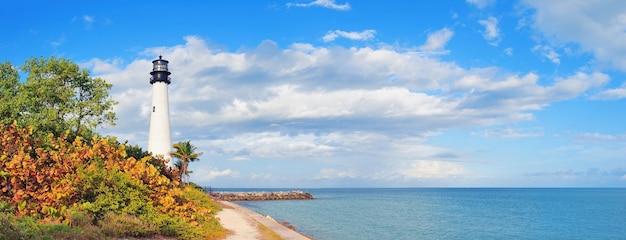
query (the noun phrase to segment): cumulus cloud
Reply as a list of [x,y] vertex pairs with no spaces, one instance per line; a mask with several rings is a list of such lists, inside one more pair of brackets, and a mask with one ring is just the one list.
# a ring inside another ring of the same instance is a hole
[[454,34],[454,32],[447,28],[442,29],[432,33],[428,34],[428,37],[425,43],[421,46],[420,45],[420,50],[430,52],[440,52],[445,51],[444,48],[445,46],[452,37]]
[[478,76],[466,76],[462,78],[453,85],[457,89],[471,91],[464,99],[462,103],[463,108],[484,107],[489,105],[489,113],[485,112],[483,114],[494,114],[498,109],[502,110],[508,107],[515,107],[519,110],[518,114],[509,115],[509,117],[524,119],[529,119],[530,116],[522,113],[526,110],[539,110],[553,102],[565,100],[578,96],[588,90],[602,86],[608,82],[609,78],[606,74],[598,73],[585,73],[579,72],[570,76],[555,79],[554,85],[548,86],[542,86],[537,84],[539,77],[532,73],[526,75],[521,77],[515,76],[509,76],[499,81],[491,81]]
[[485,27],[485,29],[482,33],[483,37],[488,41],[490,45],[497,46],[500,40],[500,32],[498,26],[498,20],[494,17],[490,17],[484,20],[480,20],[479,23]]
[[231,177],[236,176],[239,174],[238,173],[231,170],[232,169],[219,170],[215,168],[211,169],[201,168],[193,168],[194,172],[190,174],[190,179],[195,182],[207,182],[220,177],[225,177],[229,176]]
[[326,35],[321,38],[325,42],[330,42],[334,41],[339,37],[348,38],[346,39],[364,41],[372,39],[375,37],[376,31],[374,30],[369,29],[359,32],[348,32],[339,30],[329,31]]
[[619,88],[607,89],[602,91],[592,96],[591,99],[598,100],[616,100],[626,98],[626,87],[623,86]]
[[558,47],[569,43],[580,48],[580,50],[593,53],[602,66],[626,71],[626,46],[622,43],[626,41],[626,6],[626,2],[617,0],[604,1],[601,5],[593,1],[577,0],[558,1],[524,0],[524,4],[533,10],[531,28],[536,29],[543,39],[550,42],[551,47]]
[[464,167],[458,163],[452,162],[441,161],[425,160],[416,160],[406,169],[399,172],[399,174],[405,178],[426,179],[437,179],[444,178],[461,175],[465,173],[466,171]]
[[226,156],[236,156],[241,157],[248,156],[258,158],[294,158],[313,157],[328,156],[331,152],[335,150],[332,146],[319,142],[318,137],[312,134],[300,134],[292,136],[275,132],[263,132],[259,133],[243,133],[233,137],[225,139],[214,140],[202,144],[213,151]]
[[287,3],[286,5],[289,7],[308,7],[317,6],[338,10],[350,10],[351,6],[347,2],[343,4],[338,4],[333,0],[315,0],[315,1],[307,3]]
[[[322,47],[298,42],[283,49],[270,40],[244,51],[230,52],[213,48],[200,37],[187,36],[183,44],[146,49],[135,61],[127,62],[117,59],[92,59],[82,64],[90,67],[95,75],[113,83],[112,96],[120,104],[114,107],[119,119],[117,126],[105,129],[104,133],[123,137],[145,146],[149,122],[151,61],[160,54],[169,61],[172,81],[169,87],[170,111],[172,131],[181,133],[173,141],[192,139],[207,159],[227,160],[214,162],[199,161],[205,180],[237,174],[232,166],[219,166],[222,162],[254,164],[263,159],[282,160],[300,165],[337,161],[343,166],[326,165],[315,169],[332,169],[309,175],[308,179],[318,176],[351,177],[366,176],[374,170],[383,172],[378,176],[397,174],[397,165],[412,166],[402,173],[408,179],[433,178],[437,176],[456,176],[467,171],[460,163],[440,160],[465,159],[465,154],[433,145],[424,140],[441,130],[511,123],[532,119],[534,112],[554,102],[575,98],[609,81],[608,75],[594,72],[581,72],[555,79],[544,79],[533,73],[510,73],[494,67],[468,69],[415,51],[365,47]],[[451,30],[439,30],[441,43],[451,35]],[[382,158],[396,161],[393,165]]]

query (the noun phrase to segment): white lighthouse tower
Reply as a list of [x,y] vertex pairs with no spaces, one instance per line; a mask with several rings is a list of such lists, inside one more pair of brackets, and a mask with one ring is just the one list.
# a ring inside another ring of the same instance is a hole
[[168,61],[159,56],[159,59],[152,61],[153,65],[153,69],[151,73],[150,84],[152,84],[152,101],[150,127],[149,131],[148,150],[150,152],[155,156],[161,155],[165,159],[170,161],[166,164],[170,167],[174,166],[170,153],[172,149],[169,120],[168,93],[168,86],[171,82],[169,76],[171,74],[168,70]]

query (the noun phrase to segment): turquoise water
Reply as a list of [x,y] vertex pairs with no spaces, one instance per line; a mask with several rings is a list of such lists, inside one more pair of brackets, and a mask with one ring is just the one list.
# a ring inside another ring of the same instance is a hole
[[[236,202],[241,205],[264,215],[270,215],[278,221],[286,221],[296,227],[297,231],[318,240],[381,239],[626,239],[626,189],[493,189],[466,188],[461,189],[445,188],[372,189],[360,188],[358,189],[300,189],[309,192],[317,199],[294,201],[264,201]],[[278,189],[235,189],[239,191],[274,191]]]

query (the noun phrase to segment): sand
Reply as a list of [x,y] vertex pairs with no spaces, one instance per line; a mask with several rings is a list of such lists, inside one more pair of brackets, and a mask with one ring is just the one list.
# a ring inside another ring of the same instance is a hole
[[223,227],[229,230],[233,233],[226,238],[226,240],[249,240],[260,239],[261,235],[257,227],[258,224],[262,224],[273,231],[286,240],[307,240],[310,239],[278,223],[272,219],[268,218],[248,209],[231,202],[224,201],[220,201],[220,203],[226,206],[215,216],[219,218]]

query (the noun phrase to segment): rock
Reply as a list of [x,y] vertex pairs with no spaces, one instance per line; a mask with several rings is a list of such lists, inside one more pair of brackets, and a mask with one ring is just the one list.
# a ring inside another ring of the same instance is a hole
[[314,199],[310,193],[297,190],[294,191],[268,192],[212,192],[211,196],[218,199],[226,201],[251,201],[274,200],[307,200]]

